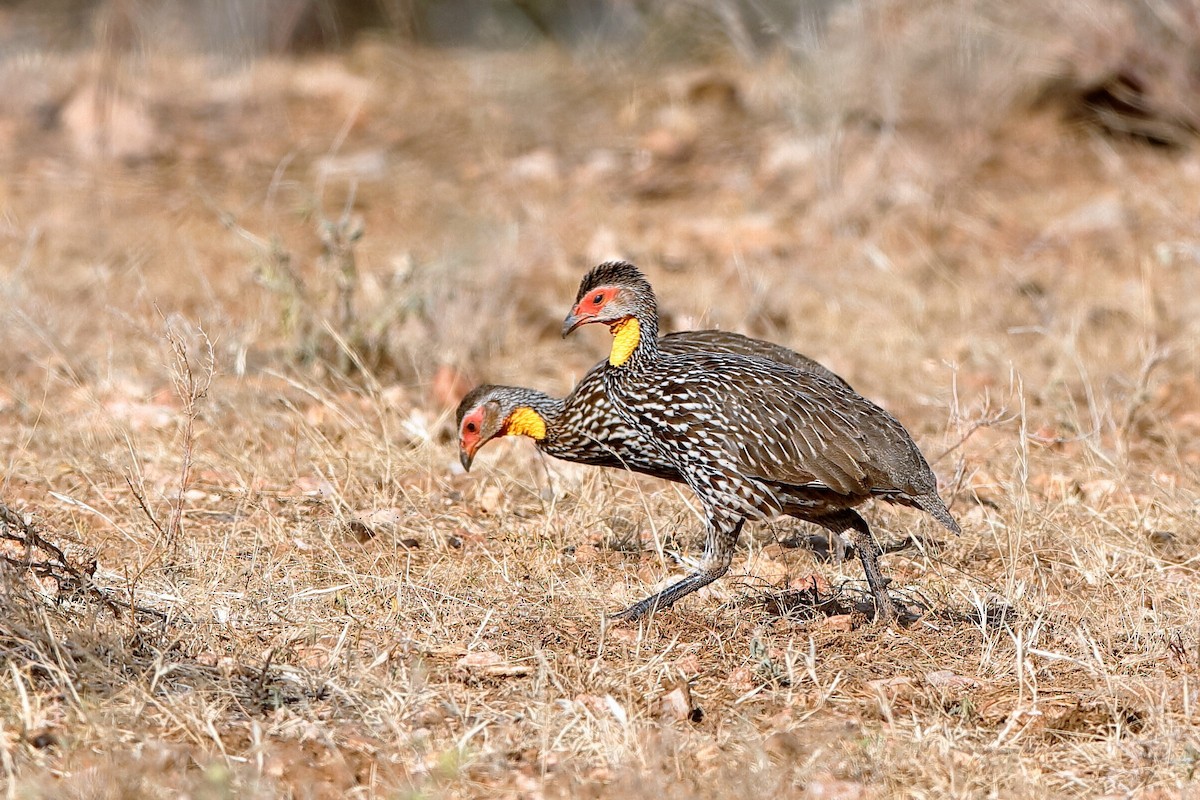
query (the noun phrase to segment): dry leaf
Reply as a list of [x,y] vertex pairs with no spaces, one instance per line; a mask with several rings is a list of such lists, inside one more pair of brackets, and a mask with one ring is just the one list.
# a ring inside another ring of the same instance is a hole
[[813,573],[805,576],[792,579],[788,585],[788,589],[794,591],[814,591],[819,597],[832,594],[832,587],[827,578],[821,575]]
[[575,561],[579,564],[590,564],[600,560],[600,551],[594,546],[590,544],[584,544],[575,548],[573,555]]

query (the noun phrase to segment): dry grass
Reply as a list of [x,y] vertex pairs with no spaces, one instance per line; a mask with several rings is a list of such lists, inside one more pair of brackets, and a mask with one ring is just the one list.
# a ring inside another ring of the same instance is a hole
[[[343,58],[271,61],[224,73],[205,60],[155,53],[103,83],[122,112],[101,120],[60,116],[48,129],[16,111],[0,120],[0,317],[2,499],[63,552],[27,547],[26,521],[7,518],[0,637],[0,762],[10,797],[636,796],[1189,796],[1200,748],[1197,730],[1200,415],[1197,155],[1104,138],[1010,103],[1029,87],[1014,84],[959,116],[809,114],[821,86],[782,62],[700,71],[575,62],[558,52],[432,53],[365,43]],[[965,535],[947,540],[929,519],[885,507],[867,510],[882,539],[920,540],[884,559],[898,589],[927,607],[922,621],[898,631],[868,626],[858,614],[809,614],[814,587],[852,613],[860,571],[777,546],[792,524],[752,531],[730,576],[642,628],[607,627],[603,618],[677,571],[672,552],[693,552],[699,527],[687,492],[652,481],[542,461],[527,442],[494,443],[461,475],[446,419],[456,387],[469,378],[564,390],[605,348],[600,334],[559,341],[556,329],[583,269],[614,252],[645,265],[663,297],[666,327],[723,326],[787,343],[825,362],[901,417],[932,459]],[[88,55],[46,59],[11,108],[28,110],[87,89],[98,68]],[[142,151],[106,158],[96,141],[135,141],[139,124],[152,133]],[[855,109],[830,83],[826,108]]]

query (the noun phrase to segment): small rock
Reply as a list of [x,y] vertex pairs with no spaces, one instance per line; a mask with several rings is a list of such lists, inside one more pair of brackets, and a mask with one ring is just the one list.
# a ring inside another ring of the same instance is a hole
[[532,667],[527,665],[519,665],[508,662],[501,656],[493,651],[482,650],[468,653],[456,662],[456,668],[469,673],[486,675],[496,677],[515,677],[527,675],[532,672]]
[[693,151],[694,139],[665,128],[657,128],[644,135],[640,142],[641,148],[649,153],[655,158],[667,161],[683,161],[690,157]]
[[768,148],[762,158],[760,170],[765,178],[774,178],[788,176],[807,171],[812,167],[815,155],[811,142],[797,138],[788,138],[775,141]]
[[1043,240],[1052,239],[1064,239],[1122,230],[1126,227],[1128,220],[1128,212],[1119,196],[1114,193],[1093,200],[1051,222],[1044,230],[1041,237]]
[[660,698],[659,707],[659,719],[699,722],[703,719],[703,711],[694,704],[688,684],[681,682],[672,690]]
[[827,774],[815,776],[805,785],[805,797],[815,800],[858,800],[864,795],[865,789],[863,784],[836,778]]
[[939,670],[925,674],[925,683],[933,688],[948,691],[975,688],[979,687],[979,681],[973,678],[957,674],[950,670]]
[[342,155],[328,155],[316,159],[313,164],[313,170],[319,180],[334,178],[358,181],[375,181],[384,179],[387,174],[387,163],[386,154],[381,150],[372,150]]
[[366,509],[354,512],[347,524],[347,531],[360,543],[364,543],[376,537],[379,533],[394,532],[405,516],[403,510],[394,507],[379,509]]
[[494,515],[501,508],[503,497],[503,490],[498,486],[494,484],[487,487],[482,493],[480,497],[479,504],[483,512],[489,515]]
[[541,148],[513,159],[509,167],[509,175],[513,178],[520,181],[547,185],[557,183],[560,178],[560,171],[559,162],[554,153],[547,149]]
[[576,563],[583,564],[590,564],[596,562],[600,557],[600,552],[594,545],[588,544],[584,544],[575,548],[573,555]]
[[825,576],[813,573],[805,576],[793,578],[789,581],[787,588],[791,591],[808,591],[813,592],[819,597],[825,597],[833,593],[832,587],[829,581]]
[[450,365],[442,364],[437,367],[432,381],[431,390],[432,398],[439,407],[446,408],[454,408],[470,390],[473,384],[469,376]]
[[61,122],[78,154],[90,159],[110,159],[128,161],[143,160],[157,155],[162,149],[159,131],[145,103],[139,99],[94,83],[89,83],[79,88],[61,110]]
[[755,680],[753,671],[747,667],[738,667],[731,671],[727,679],[727,682],[731,691],[738,695],[743,695],[755,689],[758,685]]
[[854,630],[852,615],[848,614],[842,614],[828,617],[823,621],[819,627],[823,630],[834,632],[843,632],[848,633]]

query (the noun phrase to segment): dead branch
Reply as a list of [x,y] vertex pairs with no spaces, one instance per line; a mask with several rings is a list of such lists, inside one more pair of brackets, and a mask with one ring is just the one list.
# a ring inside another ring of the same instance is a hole
[[[26,555],[23,559],[0,553],[2,560],[17,567],[30,570],[39,577],[51,577],[62,586],[66,585],[76,590],[86,591],[98,599],[114,614],[119,614],[119,608],[92,579],[97,565],[94,561],[84,570],[72,564],[62,549],[43,534],[32,520],[13,510],[4,503],[0,503],[0,538],[17,542],[25,547]],[[34,558],[34,551],[40,551],[49,557],[38,561]]]

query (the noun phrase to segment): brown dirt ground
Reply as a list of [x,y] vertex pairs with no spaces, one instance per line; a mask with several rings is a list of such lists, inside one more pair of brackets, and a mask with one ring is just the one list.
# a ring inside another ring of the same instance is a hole
[[[1200,375],[1200,155],[1105,137],[1018,102],[955,104],[902,82],[895,91],[774,61],[695,68],[570,58],[553,49],[508,53],[427,52],[366,41],[348,54],[237,65],[160,52],[132,64],[88,52],[30,64],[0,121],[0,439],[5,457],[1,500],[35,524],[114,606],[49,562],[40,575],[8,565],[0,624],[0,743],[9,797],[717,797],[721,796],[882,797],[1188,796],[1200,751],[1197,729]],[[871,626],[861,614],[811,614],[811,588],[851,601],[863,591],[860,570],[777,545],[795,525],[761,526],[745,538],[730,576],[641,628],[607,627],[603,618],[679,571],[669,552],[695,552],[700,525],[685,489],[540,459],[529,441],[496,442],[462,475],[447,418],[458,391],[473,381],[511,382],[562,392],[605,350],[600,331],[560,340],[556,332],[584,269],[610,254],[644,265],[661,296],[666,329],[717,325],[782,342],[823,361],[902,419],[931,460],[964,533],[956,539],[909,510],[867,509],[881,539],[919,541],[884,558],[895,587],[925,614],[905,629]],[[9,560],[56,561],[10,523]],[[358,281],[343,313],[337,287],[352,254]]]

